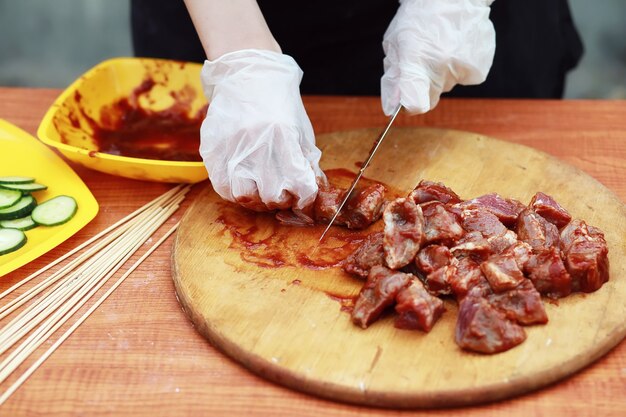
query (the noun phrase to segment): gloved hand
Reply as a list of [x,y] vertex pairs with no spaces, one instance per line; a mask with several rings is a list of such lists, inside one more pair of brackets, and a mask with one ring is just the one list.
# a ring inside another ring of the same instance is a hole
[[384,62],[385,73],[381,81],[381,92],[383,112],[390,116],[400,103],[411,113],[424,113],[435,107],[441,94],[450,90],[457,84],[469,85],[482,83],[486,78],[492,63],[495,50],[495,32],[489,17],[490,5],[494,0],[400,0],[401,5],[383,37],[383,47],[386,55]]
[[213,61],[205,61],[201,76],[205,94],[210,103],[207,115],[201,128],[201,140],[200,151],[214,189],[221,197],[257,211],[294,208],[301,209],[313,203],[318,189],[316,181],[325,182],[325,177],[318,164],[322,154],[316,146],[313,129],[302,102],[299,90],[302,72],[292,57],[271,51],[247,49],[228,53]]

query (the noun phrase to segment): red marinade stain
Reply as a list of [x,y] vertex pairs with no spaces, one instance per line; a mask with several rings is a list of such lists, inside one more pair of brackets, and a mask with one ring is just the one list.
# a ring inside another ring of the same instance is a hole
[[[115,155],[158,160],[183,161],[202,161],[198,151],[200,142],[200,128],[206,114],[207,105],[194,114],[190,114],[192,103],[195,98],[195,90],[189,86],[174,92],[170,92],[174,102],[170,107],[160,110],[151,110],[140,105],[140,97],[150,92],[157,84],[153,79],[147,78],[127,97],[123,97],[100,109],[99,121],[88,115],[82,105],[83,97],[77,91],[74,97],[81,115],[93,132],[93,138],[97,146],[97,151]],[[70,113],[69,118],[71,125],[76,128],[81,125],[76,114]]]
[[326,291],[326,295],[331,299],[340,303],[341,307],[340,306],[340,311],[341,311],[351,314],[354,308],[355,303],[358,296],[348,296],[334,293]]
[[[259,212],[251,211],[233,203],[219,202],[220,215],[217,219],[232,236],[231,248],[237,250],[244,261],[265,268],[294,267],[312,270],[322,270],[339,267],[344,259],[355,250],[358,246],[372,231],[371,227],[364,230],[349,230],[343,227],[335,227],[322,244],[319,243],[319,238],[325,228],[324,224],[307,227],[301,227],[282,225],[275,218],[275,213]],[[344,188],[348,187],[355,174],[345,169],[335,169],[325,171],[330,183]],[[374,182],[370,179],[363,178],[363,185]],[[394,198],[394,194],[390,193],[390,198]]]

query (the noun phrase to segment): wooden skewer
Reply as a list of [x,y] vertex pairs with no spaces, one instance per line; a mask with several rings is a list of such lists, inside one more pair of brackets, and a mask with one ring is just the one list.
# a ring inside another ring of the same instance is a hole
[[[85,280],[104,265],[112,263],[110,258],[119,247],[113,244],[99,252],[86,266],[79,269],[76,274],[70,276],[69,283],[62,282],[44,296],[41,302],[32,305],[13,320],[0,331],[0,353],[4,352],[18,340],[40,323],[48,314],[64,302],[86,282]],[[144,222],[139,222],[129,229],[126,238],[119,240],[118,245],[122,244],[132,238],[133,234],[151,224],[155,218],[155,213],[163,208],[156,207],[152,211],[148,211],[143,218]],[[168,203],[176,205],[184,198],[185,192],[179,195]]]
[[[1,298],[101,238],[93,247],[37,285],[0,309],[0,319],[6,316],[55,283],[54,287],[0,330],[0,354],[7,350],[34,328],[39,325],[13,352],[0,363],[0,383],[19,367],[32,353],[75,314],[96,293],[176,210],[191,186],[177,186],[114,224],[60,258],[0,294]],[[129,274],[171,234],[176,230],[177,224],[167,233],[126,272],[118,282],[71,327],[26,373],[0,397],[1,405],[38,366],[96,309]]]
[[177,223],[165,234],[139,259],[119,278],[107,292],[90,307],[88,311],[84,314],[46,351],[0,396],[0,405],[2,405],[39,367],[87,318],[91,315],[130,274],[172,234],[177,228],[179,224]]
[[[25,311],[0,331],[0,354],[5,352],[16,342],[40,323],[54,311],[70,299],[76,293],[81,294],[85,292],[81,289],[91,287],[101,277],[108,267],[113,267],[115,264],[136,240],[134,230],[130,229],[128,235],[115,242],[97,255],[95,260],[88,264],[84,271],[70,279],[68,283],[62,282],[44,297],[41,302],[33,305],[31,309]],[[140,224],[136,229],[140,232],[142,228],[151,228],[145,230],[152,230],[151,224],[160,220],[164,216],[160,214],[147,220],[147,225]]]
[[[132,219],[136,222],[143,220],[143,217],[150,215],[150,210],[160,204],[167,205],[172,198],[180,198],[188,192],[191,187],[187,186],[181,189],[181,186],[177,186],[138,210],[132,214],[117,222],[120,226],[110,235],[106,237],[80,256],[31,289],[0,308],[0,319],[2,319],[24,304],[58,280],[74,268],[89,258],[117,237],[135,224]],[[0,299],[9,293],[37,276],[54,265],[58,264],[58,259],[52,263],[36,272],[7,290],[0,295]],[[109,227],[95,237],[102,236],[111,231]],[[75,253],[80,249],[86,247],[86,244],[82,244],[69,254]],[[87,243],[95,238],[91,238]]]
[[[42,297],[41,302],[33,304],[17,316],[8,324],[0,330],[0,346],[4,344],[2,342],[3,338],[2,335],[11,333],[10,329],[15,327],[22,328],[20,323],[24,321],[29,322],[28,316],[31,318],[33,310],[40,310],[45,308],[50,303],[54,301],[54,293],[55,295],[60,287],[69,285],[65,282],[61,282]],[[40,286],[36,287],[38,291],[31,293],[5,313],[7,314],[24,303],[51,284],[65,277],[72,268],[63,268],[59,274],[53,274],[49,279],[42,282]],[[105,250],[98,251],[91,261],[91,264],[83,265],[71,277],[75,278],[70,281],[70,285],[76,282],[76,278],[82,275],[90,272],[90,268],[93,268],[99,260],[106,257],[111,249],[106,247]],[[132,227],[142,223],[137,223],[128,228],[121,227],[127,230],[132,230]],[[137,218],[140,219],[147,216],[143,215]],[[152,214],[149,210],[146,214]],[[0,348],[0,353],[3,351]]]
[[94,242],[95,242],[108,233],[148,209],[164,201],[166,201],[183,188],[190,189],[190,186],[177,185],[171,189],[135,211],[121,219],[119,221],[108,227],[69,252],[30,275],[25,278],[0,294],[0,299],[11,293],[11,292],[35,278],[44,272],[58,264]]
[[58,309],[54,308],[54,312],[39,329],[32,334],[13,352],[0,364],[0,383],[4,381],[33,351],[43,343],[79,309],[103,286],[140,247],[170,216],[178,207],[176,206],[167,210],[150,220],[150,225],[143,230],[136,236],[132,236],[132,240],[125,242],[125,246],[119,250],[114,261],[106,265],[100,273],[89,280],[89,285],[85,285]]

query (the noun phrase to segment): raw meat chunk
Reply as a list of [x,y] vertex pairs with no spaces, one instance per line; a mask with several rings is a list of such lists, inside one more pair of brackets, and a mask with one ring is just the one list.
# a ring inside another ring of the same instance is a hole
[[609,279],[609,271],[608,248],[602,232],[598,229],[588,225],[582,220],[575,220],[571,221],[561,232],[561,250],[563,254],[565,266],[572,278],[573,291],[591,292],[600,288]]
[[508,226],[514,225],[520,213],[525,207],[522,203],[516,200],[504,198],[495,193],[491,193],[469,200],[456,204],[456,206],[462,209],[483,209],[488,211],[495,215],[504,224]]
[[508,230],[501,235],[489,237],[487,240],[490,246],[493,253],[499,253],[504,251],[511,246],[518,242],[518,237],[516,233],[510,230]]
[[314,216],[316,221],[320,223],[329,223],[330,221],[337,211],[344,197],[347,190],[343,190],[329,185],[324,187],[319,187],[317,196],[314,205]]
[[532,247],[528,244],[524,242],[518,241],[510,246],[504,251],[501,253],[508,254],[513,254],[519,269],[525,272],[525,268],[530,259],[532,252]]
[[483,237],[487,237],[498,236],[506,233],[507,229],[497,216],[490,212],[484,209],[475,209],[471,210],[463,210],[461,213],[462,221],[462,225],[465,230],[469,232],[480,232]]
[[460,197],[452,190],[441,183],[422,180],[417,186],[409,195],[409,197],[414,203],[419,204],[431,201],[438,201],[447,204],[455,204],[461,201]]
[[314,219],[302,211],[297,209],[291,210],[281,210],[276,213],[275,217],[281,224],[289,226],[296,226],[300,227],[309,226],[313,226],[315,223]]
[[480,232],[475,231],[468,233],[462,238],[457,241],[455,246],[450,248],[451,253],[456,257],[471,256],[480,259],[486,259],[492,252],[492,247],[488,240],[482,236]]
[[385,260],[387,266],[392,269],[398,269],[411,263],[414,259],[420,247],[423,240],[424,220],[422,211],[420,207],[411,201],[405,198],[399,198],[387,205],[383,212],[384,230],[384,237],[383,244]]
[[507,318],[516,322],[521,325],[544,324],[548,322],[548,318],[540,295],[530,280],[525,279],[515,288],[507,292],[489,294],[486,298],[492,306],[504,313]]
[[533,197],[529,205],[534,211],[548,221],[556,226],[560,229],[566,225],[571,221],[571,215],[550,196],[541,192],[537,192]]
[[426,332],[430,331],[435,323],[445,310],[442,300],[428,293],[420,281],[414,279],[409,285],[400,291],[396,297],[396,302],[395,311],[399,314],[395,321],[395,327],[405,329],[418,329]]
[[382,211],[386,188],[381,184],[373,184],[353,193],[354,194],[347,202],[339,217],[341,223],[346,225],[350,229],[361,229],[368,226],[380,218]]
[[488,286],[488,284],[480,268],[480,265],[470,258],[466,257],[458,260],[455,273],[449,277],[449,281],[452,291],[457,298],[458,299],[462,298],[467,294],[470,289],[483,282]]
[[505,351],[521,343],[526,339],[526,335],[522,327],[506,318],[505,314],[490,305],[488,301],[481,297],[469,296],[460,301],[459,314],[455,331],[455,341],[461,348],[482,353],[495,353]]
[[350,255],[343,262],[342,267],[345,272],[365,278],[367,277],[371,268],[377,265],[382,265],[384,261],[383,242],[383,232],[371,233],[360,246]]
[[453,242],[463,236],[465,232],[454,214],[448,211],[443,203],[434,201],[421,205],[424,218],[424,235],[426,243],[445,242]]
[[572,279],[570,275],[567,271],[561,258],[559,249],[555,247],[551,248],[530,256],[525,268],[531,281],[537,290],[542,294],[552,298],[560,298],[569,295],[572,291]]
[[498,293],[510,290],[516,287],[525,279],[523,273],[519,268],[514,255],[512,253],[508,254],[499,254],[493,255],[486,261],[482,262],[480,266],[481,270],[485,276],[494,292]]
[[536,251],[540,251],[556,245],[558,246],[559,238],[559,233],[557,227],[530,209],[526,209],[520,213],[516,227],[516,231],[519,239],[527,243]]
[[457,273],[458,268],[457,267],[458,261],[453,258],[451,265],[445,265],[426,275],[424,281],[427,288],[430,292],[439,295],[447,295],[452,293],[451,284],[452,279]]
[[367,328],[370,324],[378,318],[385,308],[393,304],[396,296],[401,289],[408,285],[413,277],[409,274],[391,270],[383,266],[374,266],[370,271],[366,283],[362,288],[356,301],[352,314],[352,321],[356,324],[363,328]]
[[415,263],[418,270],[422,273],[426,275],[450,263],[453,257],[448,247],[441,245],[434,244],[422,248],[418,253],[415,259]]
[[[373,184],[366,187],[354,190],[350,198],[335,221],[335,224],[345,226],[351,229],[361,229],[366,227],[380,218],[384,201],[385,187],[381,184]],[[315,220],[320,223],[329,223],[337,211],[344,197],[347,190],[340,189],[332,186],[320,187],[314,206],[314,212]]]

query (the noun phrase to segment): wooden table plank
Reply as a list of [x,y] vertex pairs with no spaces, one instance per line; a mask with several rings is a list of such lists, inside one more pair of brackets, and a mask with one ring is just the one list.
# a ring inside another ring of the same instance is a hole
[[[589,416],[622,416],[626,408],[626,344],[622,343],[605,357],[576,375],[550,387],[512,400],[477,407],[449,410],[419,410],[406,412],[359,407],[322,400],[272,384],[252,374],[213,348],[193,329],[176,300],[169,268],[171,244],[170,240],[154,253],[0,409],[0,415],[23,416],[42,414],[49,416],[108,415],[141,416],[199,415],[300,416],[397,416],[401,415],[490,416],[506,415],[512,417],[564,415]],[[534,147],[556,156],[594,176],[626,202],[626,101],[457,100],[444,99],[435,111],[423,116],[399,116],[398,125],[442,127],[476,132]],[[166,185],[124,179],[73,166],[93,192],[101,206],[99,216],[74,237],[32,263],[2,278],[0,291],[52,260],[167,189]],[[383,126],[386,121],[377,98],[305,97],[305,104],[317,134],[340,130]],[[0,88],[0,116],[34,134],[41,118],[59,90]]]

